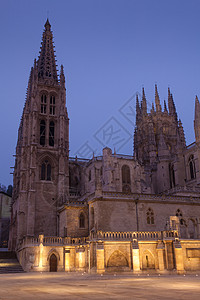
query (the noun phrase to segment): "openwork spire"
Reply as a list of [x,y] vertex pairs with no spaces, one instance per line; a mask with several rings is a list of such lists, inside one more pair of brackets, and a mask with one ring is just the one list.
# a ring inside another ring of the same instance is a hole
[[56,66],[56,61],[54,51],[53,39],[53,35],[51,30],[51,26],[48,19],[47,20],[45,24],[45,29],[43,33],[43,37],[42,39],[40,55],[38,61],[38,77],[44,79],[49,78],[47,79],[52,79],[57,82],[58,82],[58,78]]

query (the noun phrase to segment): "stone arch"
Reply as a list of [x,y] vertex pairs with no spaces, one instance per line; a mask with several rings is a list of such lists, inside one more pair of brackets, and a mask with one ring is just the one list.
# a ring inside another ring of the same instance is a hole
[[188,222],[188,238],[192,239],[196,238],[196,224],[194,220],[193,219],[189,219]]
[[56,162],[55,158],[49,153],[47,152],[45,153],[44,153],[40,156],[38,161],[39,165],[39,178],[41,181],[42,175],[42,169],[43,171],[42,167],[45,162],[47,162],[46,165],[47,168],[47,165],[50,165],[51,172],[50,173],[50,177],[51,181],[54,181],[55,179],[55,170]]
[[110,256],[107,263],[107,267],[127,267],[129,266],[128,261],[125,255],[119,250],[115,250]]
[[187,225],[185,219],[181,218],[180,221],[180,237],[184,239],[185,238],[187,238]]
[[57,256],[53,253],[52,253],[49,259],[49,271],[52,272],[57,272],[58,263]]
[[47,261],[49,261],[52,254],[56,255],[58,261],[60,261],[60,256],[57,250],[53,248],[53,249],[50,250],[47,256]]
[[146,250],[143,252],[142,259],[142,269],[155,269],[155,260],[154,255],[150,252],[152,251]]

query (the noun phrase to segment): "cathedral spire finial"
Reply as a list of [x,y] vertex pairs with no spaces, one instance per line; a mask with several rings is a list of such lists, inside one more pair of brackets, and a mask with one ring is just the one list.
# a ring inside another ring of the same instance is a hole
[[50,31],[51,27],[48,17],[47,20],[45,24],[45,29],[46,31]]
[[42,41],[41,45],[41,49],[38,61],[38,75],[39,79],[50,79],[58,83],[58,78],[57,71],[56,66],[57,68],[54,50],[53,39],[53,35],[51,30],[51,26],[49,22],[48,17],[47,20],[45,24],[45,30],[43,33]]

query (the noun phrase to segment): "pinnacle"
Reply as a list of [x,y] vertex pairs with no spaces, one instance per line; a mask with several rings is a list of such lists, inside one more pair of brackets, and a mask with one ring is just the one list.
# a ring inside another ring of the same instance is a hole
[[49,22],[48,17],[47,20],[45,24],[45,27],[46,31],[50,31],[51,27],[50,23]]

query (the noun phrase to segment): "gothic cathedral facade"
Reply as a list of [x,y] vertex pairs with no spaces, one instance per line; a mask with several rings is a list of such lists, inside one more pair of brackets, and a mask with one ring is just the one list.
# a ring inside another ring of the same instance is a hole
[[69,120],[66,105],[66,92],[64,71],[62,66],[58,77],[51,26],[47,18],[43,34],[39,58],[35,61],[30,73],[26,99],[18,132],[13,185],[12,213],[10,231],[9,248],[15,251],[22,266],[27,271],[84,271],[100,273],[114,271],[129,271],[134,273],[152,270],[156,272],[171,272],[175,269],[177,273],[191,272],[200,269],[200,104],[197,96],[195,102],[195,118],[194,122],[195,142],[187,147],[182,122],[178,118],[172,93],[168,88],[168,103],[164,102],[164,110],[161,106],[157,86],[155,86],[155,104],[148,113],[146,96],[143,88],[141,103],[136,96],[136,123],[134,135],[134,151],[133,156],[115,154],[107,147],[103,149],[103,155],[89,159],[69,158]]

